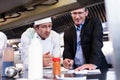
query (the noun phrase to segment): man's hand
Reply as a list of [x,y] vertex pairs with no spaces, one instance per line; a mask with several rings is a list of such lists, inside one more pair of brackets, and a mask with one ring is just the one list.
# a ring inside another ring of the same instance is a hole
[[96,65],[92,64],[83,64],[83,65],[75,69],[76,71],[85,70],[85,69],[90,70],[94,70],[98,67]]
[[65,67],[67,69],[71,69],[73,65],[73,60],[67,58],[63,60],[63,67]]
[[48,52],[44,54],[43,57],[43,67],[51,66],[52,64],[52,55],[50,55],[50,52]]

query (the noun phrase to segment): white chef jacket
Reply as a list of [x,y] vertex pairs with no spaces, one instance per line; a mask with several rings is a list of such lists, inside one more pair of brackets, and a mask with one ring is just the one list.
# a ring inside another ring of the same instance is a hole
[[3,52],[5,48],[7,45],[7,36],[2,32],[0,32],[0,74],[1,72],[1,68],[2,64],[1,61],[2,63],[2,58]]
[[[49,36],[49,37],[44,40],[43,40],[37,35],[39,38],[38,38],[41,42],[43,54],[50,51],[51,54],[53,55],[60,56],[60,52],[61,54],[60,49],[60,35],[54,31],[52,29],[51,32]],[[36,33],[34,29],[33,28],[29,28],[22,34],[21,39],[21,44],[20,42],[21,48],[20,47],[21,51],[21,57],[24,65],[24,69],[25,67],[27,70],[28,66],[28,48],[31,42],[31,40],[34,36],[35,32]]]

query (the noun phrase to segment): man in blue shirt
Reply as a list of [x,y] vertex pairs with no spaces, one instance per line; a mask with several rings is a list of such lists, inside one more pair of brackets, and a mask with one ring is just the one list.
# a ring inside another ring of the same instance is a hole
[[103,45],[102,39],[103,35],[103,31],[101,23],[99,19],[95,17],[96,18],[88,18],[87,15],[88,17],[88,12],[87,8],[82,8],[78,9],[71,11],[71,15],[74,22],[75,26],[71,26],[70,28],[65,31],[64,36],[64,43],[63,60],[63,66],[68,69],[74,68],[74,69],[78,70],[82,70],[86,69],[93,70],[97,68],[108,68],[108,65],[105,59],[105,57],[102,52],[101,49]]

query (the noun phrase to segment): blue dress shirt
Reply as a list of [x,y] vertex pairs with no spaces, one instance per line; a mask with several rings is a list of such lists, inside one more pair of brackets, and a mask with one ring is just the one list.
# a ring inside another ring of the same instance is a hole
[[77,46],[76,53],[74,61],[75,61],[75,64],[77,67],[82,65],[83,63],[84,65],[85,60],[83,54],[83,52],[81,46],[80,40],[80,36],[82,25],[82,23],[78,28],[76,25],[76,29],[77,39]]

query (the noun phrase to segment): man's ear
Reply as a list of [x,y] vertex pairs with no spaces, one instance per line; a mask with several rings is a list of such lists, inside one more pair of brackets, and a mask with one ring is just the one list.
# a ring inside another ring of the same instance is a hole
[[38,25],[34,25],[33,27],[36,31],[39,27]]
[[88,12],[88,8],[85,12],[86,12],[86,16],[88,16],[89,10]]

